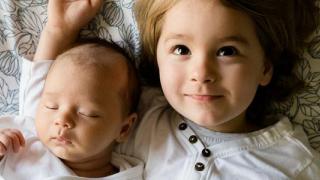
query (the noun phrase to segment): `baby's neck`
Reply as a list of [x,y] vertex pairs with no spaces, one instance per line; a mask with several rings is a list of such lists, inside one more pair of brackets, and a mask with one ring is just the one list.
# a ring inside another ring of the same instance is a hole
[[92,178],[105,177],[116,173],[119,172],[119,169],[111,164],[112,163],[110,163],[105,166],[97,168],[97,167],[93,169],[82,169],[80,168],[76,169],[72,169],[76,175],[77,175],[81,177],[90,177]]
[[110,158],[98,158],[94,159],[89,160],[91,161],[77,162],[72,162],[63,160],[64,163],[77,175],[81,177],[90,177],[94,178],[99,177],[105,177],[116,173],[119,172],[119,169],[110,163]]

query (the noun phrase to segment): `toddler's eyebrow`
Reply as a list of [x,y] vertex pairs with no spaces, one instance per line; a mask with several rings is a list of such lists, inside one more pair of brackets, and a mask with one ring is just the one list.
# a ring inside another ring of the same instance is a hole
[[177,39],[190,39],[192,38],[188,36],[183,34],[169,33],[165,39],[164,42],[166,42],[170,40]]
[[231,42],[236,42],[242,44],[246,46],[250,46],[250,44],[248,40],[244,37],[240,35],[230,35],[232,36],[228,36],[218,39],[219,44],[220,43]]
[[[250,44],[248,40],[244,37],[241,35],[229,35],[231,36],[221,37],[223,38],[218,38],[217,42],[220,43],[232,42],[236,42],[242,44],[246,46],[250,46]],[[192,38],[188,36],[183,34],[169,33],[171,34],[168,34],[164,41],[166,42],[170,40],[177,39],[190,39]]]

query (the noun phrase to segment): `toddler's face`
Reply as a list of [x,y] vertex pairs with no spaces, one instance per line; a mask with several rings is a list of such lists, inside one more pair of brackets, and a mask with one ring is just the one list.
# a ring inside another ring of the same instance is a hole
[[239,11],[226,7],[216,0],[185,0],[180,2],[167,12],[164,18],[164,22],[158,43],[157,50],[157,61],[159,68],[161,85],[165,95],[170,104],[182,115],[200,125],[213,130],[224,132],[242,132],[246,126],[245,117],[245,112],[252,101],[259,85],[267,85],[271,79],[272,73],[272,68],[266,61],[263,50],[257,38],[253,21],[245,14]]
[[126,121],[126,117],[122,110],[122,104],[123,98],[122,89],[126,87],[126,78],[123,74],[126,67],[125,63],[120,61],[111,65],[109,70],[95,70],[70,63],[68,59],[54,65],[53,70],[49,72],[39,106],[36,118],[36,127],[40,140],[57,156],[63,159],[74,162],[80,162],[87,161],[91,159],[104,158],[110,156],[113,142],[120,136],[121,129]]

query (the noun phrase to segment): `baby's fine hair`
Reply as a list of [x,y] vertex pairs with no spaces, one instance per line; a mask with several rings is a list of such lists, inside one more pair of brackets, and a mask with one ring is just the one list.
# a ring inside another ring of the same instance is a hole
[[[76,65],[86,66],[84,67],[87,68],[92,67],[96,69],[104,71],[108,68],[104,68],[105,64],[102,59],[107,59],[109,58],[106,50],[108,50],[115,54],[119,55],[120,59],[126,63],[127,67],[127,74],[122,74],[128,77],[127,87],[124,93],[123,100],[124,114],[130,114],[137,111],[137,108],[140,95],[140,83],[137,75],[137,71],[132,60],[125,50],[121,48],[117,45],[98,38],[88,38],[86,39],[80,39],[70,48],[65,51],[59,55],[53,65],[61,60],[65,59],[64,57],[72,56],[73,57],[66,59],[72,61]],[[85,49],[78,49],[83,48]]]
[[[306,39],[315,31],[319,24],[319,9],[316,5],[316,0],[219,0],[226,6],[244,12],[253,20],[257,36],[265,54],[266,58],[273,66],[273,76],[271,82],[266,86],[260,86],[254,99],[247,111],[247,119],[254,122],[255,124],[263,126],[272,123],[264,122],[265,118],[271,111],[270,107],[274,103],[286,100],[292,93],[297,91],[303,87],[304,83],[295,74],[294,69],[302,58],[303,49],[306,45]],[[140,65],[141,73],[145,78],[147,73],[152,79],[146,79],[147,82],[154,85],[160,85],[159,80],[158,69],[156,63],[156,49],[161,32],[165,14],[166,12],[181,0],[137,0],[135,4],[135,14],[142,41],[142,59],[144,60]]]

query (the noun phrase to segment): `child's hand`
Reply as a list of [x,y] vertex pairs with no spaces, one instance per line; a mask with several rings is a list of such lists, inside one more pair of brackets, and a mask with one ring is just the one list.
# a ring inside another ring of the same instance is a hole
[[76,35],[82,27],[89,23],[89,22],[96,14],[100,8],[101,4],[102,4],[102,0],[49,0],[48,7],[48,21],[46,25],[46,28],[52,31],[57,30],[61,33],[60,30],[69,35]]
[[6,154],[9,150],[11,150],[16,153],[17,152],[18,152],[21,147],[25,146],[25,140],[22,134],[19,130],[15,129],[4,129],[0,131],[0,158]]
[[96,14],[100,8],[102,4],[102,0],[49,0],[48,7],[48,21],[44,28],[42,32],[34,59],[35,60],[45,59],[49,59],[53,60],[61,53],[72,45],[76,39],[81,28],[89,23],[89,22]]

